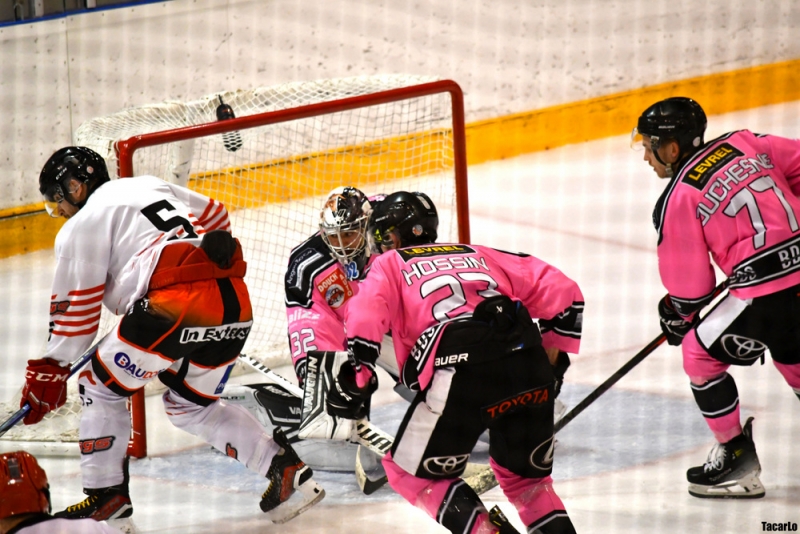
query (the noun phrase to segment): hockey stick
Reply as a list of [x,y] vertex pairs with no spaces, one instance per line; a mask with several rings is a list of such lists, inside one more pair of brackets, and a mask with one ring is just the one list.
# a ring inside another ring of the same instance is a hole
[[555,434],[581,413],[590,405],[594,402],[624,376],[657,348],[666,340],[666,336],[662,333],[639,352],[573,408],[554,424],[554,432]]
[[[607,391],[617,382],[662,344],[666,341],[666,335],[662,333],[652,341],[581,401],[558,421],[554,426],[555,434],[581,413]],[[709,302],[719,296],[727,286],[728,282],[726,279],[716,287]]]
[[[26,402],[22,407],[4,422],[0,426],[0,438],[4,435],[24,418],[31,409],[30,403]],[[91,358],[99,345],[103,341],[101,340],[89,349],[79,358],[71,364],[68,379],[78,372]]]
[[[367,418],[356,421],[355,437],[360,445],[382,458],[391,448],[395,439],[389,434],[374,425]],[[463,479],[479,494],[486,492],[497,485],[490,467],[487,465],[468,463],[466,473],[471,473]],[[291,393],[301,398],[303,397],[303,390],[297,385],[265,366],[262,362],[248,355],[242,354],[238,358],[278,384],[283,386]],[[372,493],[386,482],[381,480],[370,480],[362,466],[359,473],[360,462],[357,455],[356,470],[356,476],[362,490],[366,494]]]
[[[381,458],[385,452],[380,452],[373,443],[368,441],[362,444],[363,438],[359,437],[359,446],[356,453],[355,472],[357,482],[362,492],[368,495],[373,493],[387,482],[384,470],[379,467],[368,475],[363,466],[365,462],[361,461],[362,448],[366,448]],[[239,359],[248,365],[264,375],[274,383],[283,387],[291,394],[303,400],[304,390],[297,385],[272,370],[255,358],[241,353]],[[380,434],[384,433],[368,423],[370,427]]]

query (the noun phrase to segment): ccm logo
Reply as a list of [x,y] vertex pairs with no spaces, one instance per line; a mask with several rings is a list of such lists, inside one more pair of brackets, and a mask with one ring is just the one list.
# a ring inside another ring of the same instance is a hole
[[26,379],[32,379],[38,382],[52,382],[56,383],[61,382],[66,382],[68,378],[68,375],[60,375],[49,373],[41,373],[33,371],[28,371],[26,374]]
[[462,353],[460,354],[440,357],[436,357],[434,364],[436,367],[445,366],[468,361],[468,353]]

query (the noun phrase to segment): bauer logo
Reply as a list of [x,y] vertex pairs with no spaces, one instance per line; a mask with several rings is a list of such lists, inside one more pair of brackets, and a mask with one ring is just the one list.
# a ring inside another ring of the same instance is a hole
[[234,340],[246,340],[254,321],[250,321],[233,323],[224,326],[208,327],[195,327],[185,328],[181,331],[180,344],[211,342],[229,341]]
[[143,369],[138,368],[136,364],[132,362],[130,357],[126,353],[119,352],[114,357],[115,364],[131,377],[140,380],[149,380],[157,376],[160,371],[146,371]]
[[734,159],[738,157],[742,157],[744,153],[728,143],[722,143],[711,153],[706,155],[698,162],[693,165],[685,174],[681,181],[699,190],[703,190],[711,177]]

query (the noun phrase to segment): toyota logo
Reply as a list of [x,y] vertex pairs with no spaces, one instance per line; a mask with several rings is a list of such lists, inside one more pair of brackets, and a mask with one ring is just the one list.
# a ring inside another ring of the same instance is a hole
[[543,470],[545,471],[552,468],[555,442],[554,437],[550,437],[550,438],[535,448],[530,457],[530,462],[533,467],[539,470]]
[[765,344],[757,340],[742,336],[732,334],[728,334],[723,336],[721,340],[722,346],[726,353],[733,359],[745,362],[752,362],[762,357],[767,348]]
[[432,457],[425,460],[423,464],[425,470],[434,475],[451,475],[463,471],[464,468],[469,457],[469,453],[464,455],[437,457]]

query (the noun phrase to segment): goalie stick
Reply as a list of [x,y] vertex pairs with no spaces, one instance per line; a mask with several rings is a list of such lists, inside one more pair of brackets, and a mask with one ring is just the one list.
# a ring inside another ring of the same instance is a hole
[[[381,457],[385,455],[391,448],[394,442],[394,438],[376,426],[366,419],[357,420],[354,437],[361,446]],[[481,494],[495,487],[497,483],[489,465],[468,463],[463,478],[467,484],[471,486],[476,493]],[[289,392],[302,398],[303,390],[297,385],[265,366],[262,362],[248,355],[242,354],[238,358],[276,383],[285,387]],[[359,471],[360,461],[356,461],[356,475],[361,485],[361,479],[370,480],[363,468]],[[364,493],[373,492],[385,482],[381,482],[376,488],[377,481],[373,481],[366,486],[361,486]]]
[[[367,445],[361,443],[361,438],[358,438],[359,442],[355,462],[355,473],[357,482],[363,493],[368,495],[373,493],[387,482],[385,473],[378,462],[378,468],[371,470],[369,476],[364,468],[365,462],[361,460],[362,446]],[[269,368],[257,359],[245,354],[240,354],[239,359],[257,371],[264,375],[274,383],[285,388],[291,394],[303,400],[304,396],[304,391],[301,387]],[[365,447],[382,458],[383,455],[374,450],[368,446]]]
[[[0,438],[4,435],[24,418],[31,409],[30,403],[26,402],[18,411],[13,414],[4,422],[0,426]],[[99,345],[102,341],[102,339],[89,349],[79,358],[71,364],[68,378],[71,378],[75,374],[89,361]]]

